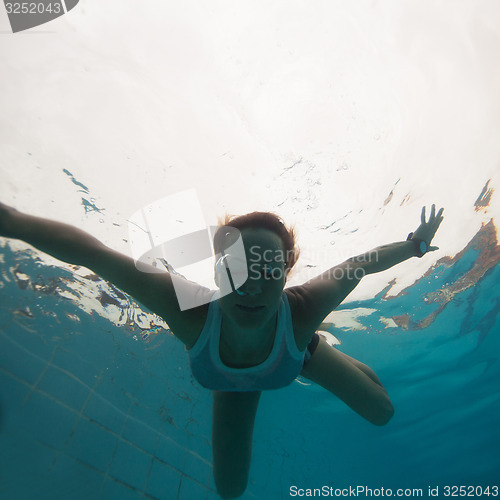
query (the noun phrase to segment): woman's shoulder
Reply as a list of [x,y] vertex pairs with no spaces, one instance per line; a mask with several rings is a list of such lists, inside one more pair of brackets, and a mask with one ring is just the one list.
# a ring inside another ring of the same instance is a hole
[[[192,298],[191,306],[182,311],[178,320],[173,324],[169,325],[172,331],[177,337],[182,338],[185,345],[188,350],[192,348],[196,343],[205,325],[210,307],[210,305],[215,304],[218,298],[218,292],[201,287]],[[179,308],[182,302],[179,301]]]
[[302,351],[307,347],[318,325],[307,313],[307,304],[300,286],[295,287],[291,287],[284,290],[284,293],[287,297],[290,308],[295,341],[299,350]]
[[295,288],[297,287],[291,287],[283,290],[283,292],[287,298],[292,314],[292,316],[297,307],[297,294]]
[[301,286],[295,286],[286,288],[283,292],[286,296],[288,300],[292,314],[292,316],[297,315],[299,320],[305,313],[307,306],[307,302],[303,287]]
[[183,342],[188,350],[192,348],[196,343],[203,329],[207,319],[210,303],[206,303],[186,311],[182,315],[182,321],[179,321],[173,328],[171,327],[172,332],[178,337],[188,339]]

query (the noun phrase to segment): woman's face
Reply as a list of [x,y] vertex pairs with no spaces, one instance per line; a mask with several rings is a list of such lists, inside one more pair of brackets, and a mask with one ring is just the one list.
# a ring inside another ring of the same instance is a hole
[[[241,231],[242,238],[246,256],[246,266],[248,274],[247,280],[233,292],[221,297],[220,303],[223,314],[228,319],[235,322],[241,329],[255,329],[264,325],[274,317],[277,311],[286,280],[285,262],[286,254],[281,238],[270,230],[259,228],[248,228]],[[233,277],[233,281],[239,281]]]

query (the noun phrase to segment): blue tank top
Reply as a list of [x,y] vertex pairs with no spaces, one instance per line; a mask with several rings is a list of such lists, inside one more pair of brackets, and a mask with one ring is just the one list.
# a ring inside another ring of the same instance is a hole
[[233,368],[226,365],[221,360],[219,351],[222,314],[218,295],[216,291],[210,304],[205,325],[195,345],[187,351],[192,372],[195,378],[203,387],[213,390],[235,392],[268,390],[281,388],[287,386],[300,374],[304,361],[305,352],[298,351],[294,337],[290,307],[285,293],[282,294],[281,301],[279,305],[275,338],[272,350],[267,359],[258,365],[246,368]]

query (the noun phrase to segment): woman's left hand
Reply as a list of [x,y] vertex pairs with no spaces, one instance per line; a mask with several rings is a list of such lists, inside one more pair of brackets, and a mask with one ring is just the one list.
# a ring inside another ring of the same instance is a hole
[[440,208],[436,215],[435,203],[433,204],[431,209],[431,213],[428,221],[426,221],[426,210],[425,205],[422,209],[421,218],[421,224],[413,234],[413,238],[423,240],[427,243],[428,247],[428,251],[433,251],[438,249],[438,247],[430,246],[431,241],[440,225],[443,219],[442,212],[443,214],[444,209]]

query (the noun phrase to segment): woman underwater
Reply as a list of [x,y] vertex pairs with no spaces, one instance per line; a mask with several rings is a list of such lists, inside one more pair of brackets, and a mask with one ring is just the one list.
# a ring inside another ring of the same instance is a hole
[[[377,376],[369,367],[337,350],[316,333],[324,318],[344,300],[365,275],[383,271],[412,257],[437,249],[429,246],[442,220],[443,208],[437,212],[433,204],[428,222],[423,207],[420,226],[404,241],[388,244],[347,260],[299,286],[285,288],[287,275],[298,258],[294,234],[277,215],[264,211],[227,219],[214,235],[214,249],[219,258],[215,267],[215,280],[219,288],[229,281],[232,289],[223,293],[217,292],[203,305],[184,310],[179,307],[171,273],[145,272],[138,270],[132,258],[114,251],[87,233],[73,226],[25,214],[0,203],[0,236],[22,240],[63,261],[86,267],[113,283],[166,321],[174,334],[185,344],[193,374],[200,384],[213,391],[213,471],[218,494],[224,498],[236,498],[245,492],[250,465],[254,422],[261,391],[288,386],[297,376],[301,375],[327,389],[360,415],[375,425],[385,425],[392,417],[394,410],[387,393]],[[241,237],[246,258],[244,262],[230,252],[236,237]],[[205,288],[186,282],[193,294],[206,293]],[[247,279],[238,287],[238,269]]]

